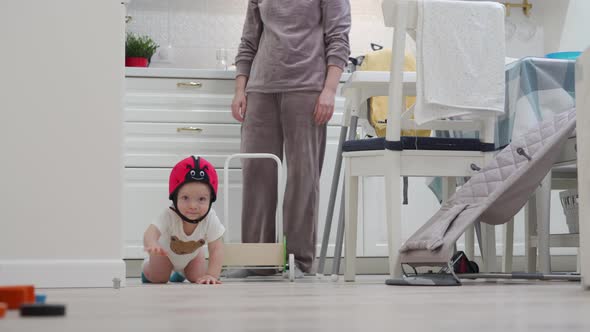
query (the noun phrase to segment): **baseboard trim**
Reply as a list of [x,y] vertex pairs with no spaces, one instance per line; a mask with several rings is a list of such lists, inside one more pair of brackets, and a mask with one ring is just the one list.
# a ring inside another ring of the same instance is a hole
[[[371,275],[380,274],[388,274],[388,259],[385,257],[366,257],[357,257],[356,262],[356,266],[357,274]],[[551,255],[552,272],[569,272],[576,271],[576,256],[566,255]],[[141,273],[141,268],[143,260],[135,259],[126,259],[125,262],[127,266],[127,277],[132,278],[139,277]],[[524,271],[525,267],[526,261],[524,256],[515,256],[513,259],[513,271]],[[326,258],[324,273],[331,274],[334,259],[331,257]],[[496,266],[501,269],[502,257],[498,256]],[[343,274],[344,260],[341,261],[339,274]],[[481,267],[482,262],[480,257],[476,255],[475,260]]]
[[125,287],[126,267],[124,259],[100,260],[0,260],[0,285],[31,284],[38,288],[65,288],[88,287],[113,287],[113,279],[118,277],[121,281],[121,287]]

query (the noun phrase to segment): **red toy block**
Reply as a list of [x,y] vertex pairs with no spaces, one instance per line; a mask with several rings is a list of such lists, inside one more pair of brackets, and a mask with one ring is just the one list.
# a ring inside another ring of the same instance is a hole
[[0,318],[3,318],[5,316],[7,309],[7,304],[2,302],[0,302]]
[[18,286],[4,286],[0,287],[0,302],[6,303],[8,309],[19,309],[22,304],[31,304],[35,302],[34,286],[30,285],[22,285]]

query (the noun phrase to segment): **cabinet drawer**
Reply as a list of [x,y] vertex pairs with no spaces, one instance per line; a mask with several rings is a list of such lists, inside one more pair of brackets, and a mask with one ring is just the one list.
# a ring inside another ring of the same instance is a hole
[[[125,123],[125,131],[124,154],[126,167],[171,167],[180,160],[189,155],[200,155],[207,159],[216,167],[223,168],[224,163],[227,156],[239,152],[240,148],[240,124],[171,123]],[[230,167],[234,168],[241,168],[239,160],[235,160]],[[179,127],[188,129],[179,131]]]
[[162,93],[188,95],[201,94],[234,94],[235,80],[210,79],[188,78],[148,78],[126,77],[126,86],[128,93],[135,94],[150,93],[154,93],[158,94]]
[[[127,94],[125,98],[124,122],[197,122],[220,123],[237,124],[238,122],[232,117],[231,110],[231,106],[233,95],[213,94],[191,95],[175,95],[162,93],[158,94],[153,93],[142,95]],[[344,98],[338,96],[335,101],[335,106],[334,115],[327,125],[341,125],[344,106]]]
[[[237,123],[231,115],[231,104],[234,94],[234,80],[208,79],[147,78],[126,77],[126,84],[125,107],[124,118],[125,122],[192,122],[225,123],[233,124]],[[344,97],[337,96],[335,102],[335,113],[328,125],[340,125],[342,120],[342,114],[344,107]],[[195,87],[178,86],[178,83],[196,83]]]
[[[171,98],[166,101],[154,99],[153,96],[146,96],[142,101],[143,104],[136,104],[132,105],[128,103],[124,111],[124,122],[183,122],[187,123],[192,122],[221,123],[219,124],[240,124],[233,117],[231,113],[231,103],[233,96],[203,96],[199,98],[192,97],[192,100],[186,101],[186,105],[181,105],[181,100],[175,98]],[[334,113],[328,124],[330,126],[340,126],[342,123],[343,109],[336,108]],[[336,99],[336,105],[338,108],[340,100]]]
[[[221,80],[191,80],[156,78],[126,78],[127,88],[125,99],[124,121],[129,122],[197,122],[220,123],[238,123],[231,117],[231,104],[233,97],[233,81]],[[177,83],[187,83],[184,81],[202,84],[200,88],[178,87]]]
[[[171,167],[180,160],[189,155],[197,155],[202,156],[211,162],[216,167],[222,168],[227,157],[232,154],[239,153],[241,139],[240,132],[241,124],[213,124],[191,123],[124,123],[125,132],[124,151],[125,167]],[[327,141],[337,143],[340,127],[330,126],[327,129]],[[230,168],[242,168],[239,160],[235,159],[230,164]],[[187,128],[186,129],[179,132],[179,128]]]
[[147,95],[136,99],[132,96],[126,95],[126,105],[124,111],[124,122],[199,122],[229,124],[240,124],[232,117],[231,110],[231,104],[233,96],[225,95],[187,96],[181,97],[169,95]]

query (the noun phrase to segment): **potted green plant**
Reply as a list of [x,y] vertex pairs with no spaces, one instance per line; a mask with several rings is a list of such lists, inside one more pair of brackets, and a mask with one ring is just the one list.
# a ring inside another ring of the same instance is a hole
[[126,34],[126,46],[125,53],[126,57],[125,64],[128,67],[146,67],[149,65],[151,58],[159,46],[147,35],[140,36],[130,32]]

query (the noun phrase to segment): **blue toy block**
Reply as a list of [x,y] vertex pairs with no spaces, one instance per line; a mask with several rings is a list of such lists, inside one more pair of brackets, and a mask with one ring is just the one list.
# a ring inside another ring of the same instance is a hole
[[152,282],[150,281],[146,278],[144,273],[142,271],[141,275],[141,279],[142,283],[145,283],[148,284]]
[[175,273],[174,271],[170,277],[169,281],[171,282],[180,283],[184,282],[187,279],[180,273],[175,271]]

